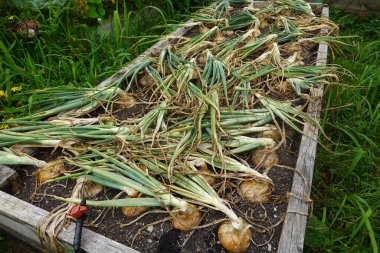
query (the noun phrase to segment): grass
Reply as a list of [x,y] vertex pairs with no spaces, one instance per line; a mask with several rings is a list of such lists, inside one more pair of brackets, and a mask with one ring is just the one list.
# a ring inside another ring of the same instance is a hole
[[[99,31],[92,25],[95,21],[87,21],[78,16],[71,5],[61,9],[51,9],[38,12],[19,12],[15,11],[1,14],[0,22],[0,111],[4,106],[8,111],[17,106],[32,103],[33,96],[28,95],[14,96],[25,91],[63,86],[68,87],[92,87],[113,74],[123,66],[141,53],[163,35],[175,27],[159,26],[170,21],[181,19],[176,8],[184,12],[187,5],[170,5],[171,1],[167,0],[162,3],[155,3],[164,10],[153,6],[145,6],[138,10],[132,3],[127,2],[119,8],[119,13],[115,10],[113,17],[112,28],[106,27]],[[27,19],[40,21],[39,35],[32,39],[25,39],[13,32],[13,26],[17,21]],[[208,0],[195,1],[197,5],[205,4]],[[190,7],[192,1],[186,1]]]
[[332,86],[327,89],[325,94],[324,109],[322,116],[322,124],[326,133],[333,142],[323,139],[322,143],[326,148],[319,146],[317,154],[315,176],[312,188],[314,204],[314,210],[313,217],[309,220],[305,243],[309,252],[378,252],[380,245],[380,146],[380,43],[379,18],[362,19],[352,16],[344,16],[339,10],[333,10],[331,18],[339,25],[342,35],[357,35],[361,36],[352,41],[353,46],[341,48],[341,52],[335,53],[335,58],[331,58],[330,62],[340,65],[353,74],[341,78],[341,82],[352,87],[340,86]]

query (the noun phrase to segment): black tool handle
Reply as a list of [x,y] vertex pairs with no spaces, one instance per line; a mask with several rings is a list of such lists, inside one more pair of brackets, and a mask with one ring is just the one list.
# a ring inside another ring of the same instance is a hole
[[[74,253],[80,253],[81,251],[81,241],[83,224],[85,217],[86,219],[86,214],[83,214],[82,217],[78,218],[76,221],[75,233],[74,238],[73,245]],[[80,203],[81,206],[85,206],[86,205],[86,201],[84,198]]]
[[73,245],[74,253],[80,253],[81,251],[81,241],[82,233],[83,223],[85,216],[84,214],[83,216],[76,220],[75,234],[74,237]]

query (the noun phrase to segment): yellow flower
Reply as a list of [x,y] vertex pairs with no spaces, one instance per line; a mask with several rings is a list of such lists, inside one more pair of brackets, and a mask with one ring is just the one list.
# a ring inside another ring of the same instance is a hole
[[3,129],[8,129],[9,127],[9,125],[7,124],[1,124],[0,126],[0,130]]
[[12,16],[10,16],[9,15],[8,20],[12,21],[14,18],[13,14]]
[[[10,128],[10,125],[12,124],[0,124],[0,131],[2,129],[6,129]],[[14,117],[10,117],[8,118],[4,118],[3,121],[4,122],[14,119]]]
[[2,100],[7,101],[8,99],[8,95],[6,91],[0,90],[0,99],[4,99]]
[[21,91],[22,89],[22,87],[20,86],[15,86],[11,88],[11,91],[14,92]]

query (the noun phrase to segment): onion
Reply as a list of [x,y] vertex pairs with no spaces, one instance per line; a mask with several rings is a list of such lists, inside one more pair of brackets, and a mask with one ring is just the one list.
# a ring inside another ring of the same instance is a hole
[[219,28],[216,32],[216,34],[214,40],[216,43],[221,43],[225,41],[226,39],[220,31]]
[[206,25],[201,24],[199,28],[199,32],[202,34],[207,33],[210,29],[205,26]]
[[211,174],[212,173],[209,169],[207,164],[203,159],[199,159],[195,161],[195,165],[199,171],[204,173],[206,174],[201,174],[200,176],[204,178],[209,185],[213,185],[215,182],[215,177],[207,175],[207,173]]
[[240,189],[240,195],[245,199],[254,204],[258,204],[269,201],[271,196],[269,195],[272,191],[272,186],[269,182],[259,181],[248,180],[241,183],[239,187]]
[[131,188],[129,188],[125,187],[124,192],[130,197],[135,198],[139,196],[140,194],[141,193]]
[[254,150],[251,156],[251,160],[255,167],[258,167],[268,169],[272,168],[274,165],[278,164],[279,160],[277,153],[274,151],[268,150],[270,149],[258,149]]
[[198,54],[197,59],[198,66],[204,66],[206,61],[206,57],[205,53],[200,53],[202,54]]
[[200,223],[201,214],[197,208],[196,206],[190,204],[186,206],[179,208],[175,208],[172,213],[173,217],[172,221],[171,219],[174,228],[184,231],[188,230],[198,225],[199,221]]
[[[282,137],[279,131],[277,130],[266,130],[262,132],[261,137],[264,138],[270,138],[274,140],[274,141],[278,143],[279,142],[282,140]],[[269,124],[264,125],[267,127],[274,127],[276,126]]]
[[147,210],[148,210],[148,207],[142,206],[138,206],[134,207],[123,207],[122,210],[123,214],[128,217],[132,217],[137,216],[143,213]]
[[98,184],[95,183],[87,179],[83,178],[79,179],[79,180],[83,179],[82,192],[82,196],[85,198],[93,197],[103,192],[104,191],[104,187],[102,185]]
[[55,160],[57,161],[52,161],[42,168],[38,170],[36,174],[38,182],[41,184],[48,180],[56,177],[60,175],[64,169],[64,163],[60,160]]
[[285,95],[285,96],[290,94],[294,91],[291,84],[287,80],[283,81],[283,80],[279,82],[274,84],[274,90],[280,94]]
[[226,30],[222,32],[224,34],[222,35],[228,36],[232,36],[236,33],[232,30]]
[[240,253],[245,251],[248,247],[250,243],[250,240],[252,236],[252,231],[249,226],[243,220],[239,219],[236,221],[228,221],[224,223],[219,227],[218,232],[218,237],[221,244],[227,251],[234,253]]
[[116,103],[121,106],[122,109],[126,109],[135,106],[136,102],[135,98],[134,97],[130,95],[125,92],[119,92],[118,95],[117,101]]

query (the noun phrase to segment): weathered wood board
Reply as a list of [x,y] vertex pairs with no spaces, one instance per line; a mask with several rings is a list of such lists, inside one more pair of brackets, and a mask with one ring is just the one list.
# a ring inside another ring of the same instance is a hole
[[[5,193],[0,190],[0,230],[3,230],[8,233],[34,247],[41,249],[40,241],[36,231],[37,225],[40,220],[48,214],[48,212],[31,204]],[[82,249],[87,252],[127,253],[136,253],[138,252],[126,246],[107,238],[88,229],[84,228],[82,236]],[[70,222],[68,227],[64,228],[58,236],[58,240],[67,248],[72,248],[72,243],[75,231],[75,224]]]
[[[303,251],[303,244],[308,214],[310,193],[313,174],[317,143],[318,129],[307,123],[303,130],[304,135],[301,141],[296,168],[298,172],[295,174],[292,184],[292,190],[282,231],[278,252],[283,253],[294,253]],[[33,246],[37,248],[42,247],[36,232],[37,222],[49,213],[41,209],[1,191],[0,192],[0,229],[5,231]],[[109,253],[124,252],[138,252],[98,234],[84,228],[82,243],[82,248],[87,252],[105,252]],[[139,62],[149,56],[159,53],[162,49],[173,41],[177,37],[182,36],[194,26],[191,20],[187,22],[185,27],[181,27],[164,39],[158,42],[130,63],[115,74],[98,85],[98,87],[104,87],[108,85],[129,69],[131,65]],[[320,115],[323,91],[323,87],[318,87],[311,90],[311,96],[314,100],[309,105],[307,111],[311,116],[319,120]],[[69,248],[72,247],[72,242],[74,234],[74,224],[70,224],[65,230],[61,232],[58,238],[62,244]],[[325,65],[327,62],[327,57],[328,45],[321,43],[319,47],[317,58],[317,65]],[[322,16],[328,18],[328,7],[324,7],[322,11]],[[262,7],[266,5],[266,2],[256,2],[256,7]],[[311,4],[318,7],[321,4]]]
[[[302,137],[297,160],[296,169],[299,173],[295,173],[293,180],[291,193],[279,243],[279,253],[292,253],[303,252],[304,240],[309,207],[309,203],[316,153],[318,133],[318,128],[309,124],[305,124]],[[321,86],[311,89],[310,95],[312,99],[307,109],[308,114],[319,121],[322,106],[323,86]],[[319,46],[316,63],[317,66],[326,65],[327,61],[328,45],[322,42]],[[322,9],[322,17],[329,18],[329,10],[327,6]],[[321,33],[329,33],[325,28]]]

